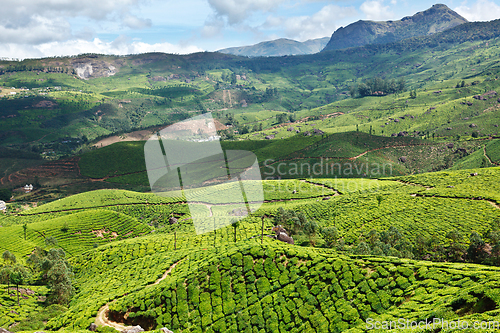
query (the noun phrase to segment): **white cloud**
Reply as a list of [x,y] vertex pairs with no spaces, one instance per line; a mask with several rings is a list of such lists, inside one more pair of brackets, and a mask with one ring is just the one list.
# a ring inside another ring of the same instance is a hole
[[8,0],[0,0],[0,43],[36,44],[53,41],[61,41],[69,39],[72,33],[68,18],[84,17],[95,21],[110,20],[119,22],[128,27],[138,29],[150,26],[151,20],[139,18],[129,13],[131,8],[140,4],[143,0],[87,0],[83,1],[63,0],[18,0],[14,1]]
[[5,43],[20,43],[37,44],[52,41],[59,41],[67,39],[71,36],[71,28],[68,22],[59,18],[51,19],[36,15],[34,15],[26,24],[22,25],[14,26],[10,24],[0,25],[0,42]]
[[150,44],[139,41],[130,42],[127,36],[121,36],[111,42],[105,42],[96,37],[93,41],[81,40],[74,40],[59,42],[52,42],[36,45],[0,44],[0,54],[4,55],[8,54],[12,58],[24,59],[27,58],[36,58],[54,56],[75,55],[85,53],[91,53],[120,55],[135,54],[151,52],[160,52],[169,53],[186,54],[204,51],[194,45],[176,45],[168,43],[158,43]]
[[349,17],[355,16],[357,13],[356,9],[352,7],[341,7],[334,5],[328,5],[323,7],[320,11],[310,16],[290,17],[292,18],[276,17],[272,16],[268,17],[263,27],[266,28],[284,28],[285,32],[288,37],[302,41],[314,38],[329,36],[339,27],[339,21]]
[[124,16],[123,20],[123,24],[128,27],[132,29],[142,29],[146,28],[151,27],[152,23],[150,19],[141,19],[134,15],[128,14]]
[[394,13],[390,11],[389,6],[384,6],[383,1],[381,0],[368,0],[361,4],[360,9],[365,15],[368,20],[373,20],[378,21],[385,20],[393,18]]
[[454,9],[456,12],[465,18],[470,21],[488,21],[498,19],[500,18],[500,6],[494,3],[487,0],[479,0],[470,6],[468,6],[466,1],[460,6]]
[[212,17],[207,20],[202,28],[200,33],[203,38],[211,38],[220,34],[224,28],[225,24],[224,25],[224,21],[219,18],[215,17]]
[[254,12],[267,12],[277,7],[281,4],[285,2],[285,0],[208,0],[209,4],[215,11],[218,17],[227,19],[227,22],[231,25],[242,23]]

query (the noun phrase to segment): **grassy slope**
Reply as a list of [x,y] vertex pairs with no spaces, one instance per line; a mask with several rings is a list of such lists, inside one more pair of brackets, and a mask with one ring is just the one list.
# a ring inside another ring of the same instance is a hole
[[[492,141],[423,140],[419,138],[405,137],[389,137],[370,135],[363,132],[349,132],[327,135],[314,135],[309,137],[297,135],[281,140],[271,140],[221,141],[224,150],[250,150],[257,156],[261,170],[262,177],[266,179],[280,178],[367,177],[392,176],[426,172],[450,168],[461,169],[492,166],[474,162],[474,156],[483,154],[481,146],[488,144],[488,152],[494,159],[499,146]],[[144,142],[122,142],[84,154],[79,163],[81,174],[94,178],[108,177],[106,182],[148,186],[148,179],[145,170],[143,147]],[[457,153],[457,148],[462,148],[473,155],[463,157]],[[323,163],[323,170],[312,167],[319,163]],[[400,157],[406,157],[406,162],[401,162]]]
[[[209,109],[220,110],[228,107],[233,109],[240,123],[263,121],[263,126],[270,126],[275,121],[267,116],[253,116],[265,111],[272,116],[271,110],[285,111],[296,110],[302,116],[319,113],[315,108],[346,98],[345,92],[350,85],[370,77],[406,77],[409,88],[417,88],[419,95],[430,89],[450,88],[463,79],[469,82],[496,77],[498,70],[498,21],[487,23],[471,23],[431,36],[407,40],[387,45],[375,45],[308,56],[248,59],[219,54],[202,53],[185,56],[154,54],[125,57],[98,56],[92,60],[114,63],[119,70],[116,75],[80,81],[72,75],[39,71],[21,71],[4,73],[0,79],[8,87],[49,87],[48,95],[44,97],[57,104],[49,109],[35,107],[41,97],[2,100],[2,109],[6,110],[18,104],[16,117],[6,118],[1,133],[10,132],[8,143],[32,142],[41,138],[43,144],[69,137],[94,139],[98,136],[174,122],[181,117],[180,111]],[[233,71],[246,76],[247,80],[239,80],[236,84],[249,90],[242,91],[221,78],[222,73],[229,74]],[[473,96],[466,88],[461,96],[442,90],[447,101]],[[35,66],[38,60],[27,60],[20,63],[1,62],[5,69],[11,66]],[[268,100],[260,98],[267,87],[278,88],[278,95]],[[71,59],[57,59],[63,66],[70,66]],[[241,99],[251,102],[249,108],[240,108]],[[428,122],[420,124],[421,129],[432,130]],[[56,59],[44,59],[45,66],[50,66]],[[38,92],[28,91],[17,94],[35,96]],[[189,89],[188,94],[178,94],[178,89]],[[172,77],[165,81],[156,81],[157,77]],[[230,91],[234,98],[230,99],[222,90]],[[386,107],[384,113],[390,114],[391,110]],[[218,81],[220,90],[214,91]],[[459,120],[452,119],[453,124]]]
[[[498,286],[498,269],[470,265],[442,264],[385,258],[340,256],[332,252],[285,245],[268,240],[263,247],[250,241],[216,249],[166,252],[160,250],[152,251],[135,241],[119,248],[111,245],[100,253],[94,251],[85,254],[74,262],[81,288],[69,312],[49,323],[49,327],[56,328],[73,324],[82,328],[92,321],[100,306],[113,299],[118,298],[110,307],[113,318],[121,320],[126,311],[128,324],[139,324],[147,329],[167,327],[177,332],[240,332],[253,331],[274,332],[283,330],[289,332],[344,332],[351,328],[353,333],[365,331],[367,318],[387,320],[403,317],[408,319],[425,318],[438,314],[450,319],[472,320],[497,318],[499,312],[495,310],[500,301],[494,291]],[[169,277],[158,285],[147,287],[171,265],[181,260]],[[143,268],[132,278],[128,276],[130,268],[139,265]],[[152,238],[147,243],[158,249],[161,240]],[[93,268],[99,262],[99,271]]]
[[64,249],[69,256],[75,256],[87,250],[112,241],[116,241],[132,237],[137,237],[149,233],[151,229],[133,217],[120,213],[107,210],[90,209],[70,215],[44,220],[39,222],[28,223],[26,231],[26,238],[25,240],[23,226],[19,225],[14,225],[7,227],[2,227],[0,231],[3,239],[1,247],[2,251],[8,250],[13,253],[22,257],[29,255],[36,246],[46,248],[45,239],[50,237],[54,237],[60,247]]
[[[78,292],[67,313],[48,323],[51,328],[88,326],[101,306],[112,299],[119,298],[111,307],[117,317],[130,310],[129,323],[149,328],[164,326],[185,332],[213,331],[244,330],[251,326],[271,330],[271,322],[264,324],[275,314],[290,331],[344,331],[349,328],[363,329],[366,316],[377,318],[423,318],[436,312],[454,319],[458,313],[462,319],[496,318],[499,301],[493,291],[498,278],[496,269],[473,265],[447,264],[369,257],[363,259],[340,256],[328,250],[290,246],[267,239],[263,249],[248,238],[260,234],[260,217],[244,219],[237,231],[237,243],[233,246],[233,227],[228,227],[217,232],[195,236],[185,220],[177,236],[177,251],[173,251],[174,242],[171,230],[163,229],[165,233],[111,242],[94,236],[90,230],[103,228],[123,234],[126,228],[121,222],[134,221],[149,210],[169,204],[165,199],[146,194],[106,190],[71,197],[30,210],[17,219],[43,218],[45,212],[62,211],[71,207],[86,209],[81,212],[56,217],[45,222],[28,223],[28,246],[34,246],[38,239],[34,230],[45,229],[45,234],[55,236],[63,247],[75,252],[72,261],[77,274]],[[458,229],[467,235],[473,230],[483,233],[491,221],[500,218],[500,212],[488,200],[499,202],[497,184],[500,168],[448,171],[381,180],[369,179],[315,179],[310,181],[326,185],[343,194],[319,202],[308,197],[316,194],[312,187],[305,188],[301,200],[265,203],[257,214],[274,215],[278,207],[295,209],[318,221],[321,226],[335,225],[347,244],[372,229],[383,230],[395,225],[410,240],[417,235],[433,235],[442,240],[450,229]],[[291,188],[300,181],[265,181],[267,199],[291,197]],[[143,288],[154,282],[172,264],[187,257],[172,275],[156,287]],[[22,248],[22,225],[12,226],[18,243],[12,248]],[[110,223],[118,214],[110,210],[93,210],[106,205],[123,213],[117,223]],[[3,244],[11,242],[13,233],[2,227]],[[71,238],[73,227],[83,231],[82,235]],[[180,288],[185,288],[183,281],[188,282],[187,295]],[[208,298],[215,306],[204,307]],[[374,198],[378,195],[383,197],[380,205]],[[102,246],[93,251],[93,242]],[[472,172],[478,172],[478,176],[470,177]],[[164,205],[147,205],[157,202]],[[60,230],[66,225],[69,231]],[[266,220],[266,230],[271,225]]]

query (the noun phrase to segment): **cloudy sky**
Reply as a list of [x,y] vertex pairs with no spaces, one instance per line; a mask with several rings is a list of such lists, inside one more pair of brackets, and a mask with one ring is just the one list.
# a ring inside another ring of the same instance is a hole
[[[359,20],[396,20],[431,7],[436,2],[428,0],[413,1],[409,0],[368,0],[364,1],[322,0],[77,0],[0,0],[0,58],[34,58],[46,56],[58,56],[85,53],[126,54],[150,52],[154,51],[181,54],[202,51],[214,51],[225,47],[249,45],[264,41],[283,37],[303,41],[308,39],[330,36],[338,28]],[[487,21],[500,18],[500,0],[450,0],[441,2],[471,21]]]

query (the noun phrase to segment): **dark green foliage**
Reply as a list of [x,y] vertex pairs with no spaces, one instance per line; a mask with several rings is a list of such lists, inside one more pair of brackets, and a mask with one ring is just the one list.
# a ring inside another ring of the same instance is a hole
[[66,259],[64,250],[60,249],[50,249],[48,252],[40,248],[36,248],[26,261],[38,275],[38,279],[49,287],[50,291],[47,298],[48,302],[52,304],[61,304],[66,305],[70,300],[74,292],[74,289],[72,284],[73,276],[72,268]]
[[385,80],[379,77],[371,79],[366,79],[361,83],[356,86],[351,86],[350,91],[351,97],[359,95],[359,97],[372,96],[382,96],[388,94],[403,92],[405,89],[405,79],[403,78],[398,79],[397,81],[393,79],[389,80]]
[[0,200],[5,201],[10,201],[10,200],[12,196],[12,191],[9,189],[8,189],[2,188],[4,189],[0,189]]

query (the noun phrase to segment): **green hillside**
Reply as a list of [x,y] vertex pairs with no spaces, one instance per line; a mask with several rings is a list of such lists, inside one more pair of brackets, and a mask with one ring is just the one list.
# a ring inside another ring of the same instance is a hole
[[[112,212],[108,210],[89,209],[84,211],[69,215],[62,216],[55,218],[46,218],[39,222],[34,222],[27,224],[26,233],[26,239],[24,236],[24,230],[22,225],[14,225],[1,228],[2,240],[1,251],[9,250],[10,252],[24,257],[30,254],[36,246],[42,247],[46,247],[45,241],[50,238],[55,238],[58,244],[69,256],[75,256],[87,250],[112,241],[117,241],[131,237],[137,237],[149,233],[151,229],[134,218],[119,212]],[[23,220],[24,223],[32,222],[28,220]]]
[[[388,137],[361,132],[352,132],[305,136],[298,134],[281,139],[267,140],[221,141],[224,150],[249,150],[257,156],[263,179],[292,178],[347,178],[395,176],[449,169],[466,169],[493,166],[492,162],[484,165],[483,157],[487,162],[484,152],[485,148],[488,156],[494,162],[499,146],[495,143],[499,140],[444,140],[444,138],[423,139],[419,136],[404,136]],[[80,171],[83,175],[93,178],[103,178],[107,184],[127,184],[149,186],[145,165],[143,149],[144,142],[121,142],[110,146],[88,152],[82,156],[79,163]],[[312,123],[310,127],[322,127],[317,123]],[[285,126],[284,133],[288,133]]]
[[[27,210],[21,214],[8,214],[0,217],[0,244],[23,260],[36,246],[48,248],[43,239],[54,237],[70,258],[75,274],[76,293],[66,312],[51,318],[44,330],[75,330],[87,328],[100,312],[116,322],[154,330],[165,326],[178,332],[226,331],[231,330],[276,332],[276,319],[286,331],[365,331],[367,317],[377,320],[440,318],[451,320],[496,320],[500,303],[496,293],[499,270],[491,266],[466,264],[464,256],[455,263],[419,261],[442,252],[444,257],[432,257],[434,261],[453,261],[447,251],[458,244],[466,249],[471,245],[470,235],[476,232],[495,247],[490,227],[500,219],[498,179],[500,167],[456,171],[447,171],[381,179],[316,178],[304,180],[270,180],[264,182],[265,201],[259,210],[241,221],[237,227],[229,226],[211,233],[195,235],[189,211],[182,197],[171,199],[128,191],[104,190],[80,194]],[[281,208],[304,213],[307,219],[316,221],[319,227],[314,235],[301,228],[292,227],[295,245],[290,245],[265,237],[260,245],[261,216],[266,215],[263,232],[267,235]],[[210,206],[215,216],[225,216],[233,209],[230,203]],[[393,243],[385,243],[384,237],[374,241],[369,236],[387,234],[387,230],[401,236]],[[337,233],[333,246],[322,229],[335,227]],[[455,229],[461,236],[451,244],[448,233]],[[18,317],[8,316],[6,326],[26,317],[24,313]],[[21,299],[23,312],[38,313],[41,309],[27,309],[28,304]],[[172,215],[178,218],[178,225],[170,225],[167,220]],[[176,267],[163,280],[162,275],[175,263]],[[365,256],[373,251],[381,251],[377,256]],[[101,312],[108,302],[110,312]],[[28,232],[24,240],[23,224]],[[432,239],[431,245],[419,246]],[[201,201],[198,208],[207,209]],[[440,246],[443,250],[437,250],[431,246]],[[492,253],[489,260],[496,260]]]
[[[102,253],[95,252],[84,255],[75,264],[82,291],[73,304],[73,309],[48,324],[53,329],[73,324],[82,327],[93,321],[100,307],[112,299],[109,316],[117,321],[150,329],[168,327],[176,332],[249,332],[254,331],[275,332],[283,330],[290,332],[325,332],[366,331],[366,318],[378,320],[396,320],[401,317],[413,320],[440,315],[449,320],[491,320],[497,318],[498,295],[494,291],[498,286],[498,270],[466,265],[448,264],[444,265],[390,258],[358,257],[340,256],[328,251],[284,246],[267,240],[264,246],[249,242],[203,251],[195,250],[188,252],[143,254],[136,257],[130,252],[140,244],[128,244],[126,249],[109,247]],[[158,277],[173,263],[179,263],[169,276],[157,285],[150,285],[155,278],[145,281],[142,274],[148,272],[150,277]],[[128,266],[142,264],[141,275],[122,280]],[[99,267],[100,280],[95,281],[95,266]],[[112,261],[105,261],[106,254],[111,254]],[[89,293],[98,296],[89,302]],[[155,263],[162,263],[159,268]]]
[[[331,132],[351,131],[357,125],[372,125],[375,131],[386,136],[409,129],[404,126],[391,126],[382,133],[380,126],[387,122],[387,117],[397,117],[409,114],[418,117],[411,129],[448,136],[465,135],[467,125],[471,125],[462,118],[478,117],[478,132],[490,135],[496,111],[480,113],[492,107],[492,100],[475,102],[471,97],[496,89],[499,21],[468,23],[428,36],[405,39],[391,44],[377,44],[304,56],[274,57],[251,59],[216,53],[201,53],[183,56],[155,53],[122,57],[87,55],[71,58],[30,59],[19,62],[1,61],[0,84],[16,94],[0,99],[2,123],[0,134],[2,145],[32,151],[45,158],[55,158],[80,151],[101,138],[137,130],[155,128],[176,122],[198,112],[210,111],[223,123],[233,124],[240,132],[245,124],[253,132],[254,126],[268,128],[279,125],[276,116],[284,112],[298,119],[341,112],[324,126]],[[392,96],[353,100],[349,98],[349,87],[377,77],[388,79],[404,79],[407,91],[416,89],[417,100],[409,99],[409,93],[397,97],[396,105],[392,105]],[[378,111],[365,118],[365,114],[349,115],[360,106],[365,110],[375,101],[382,101]],[[431,107],[441,110],[440,103],[444,103],[437,129],[425,113]],[[94,75],[84,79],[78,76],[77,69],[84,64],[95,66]],[[105,77],[101,70],[105,64],[116,67],[116,75]],[[466,107],[459,103],[473,101],[473,107]],[[462,89],[451,89],[462,82],[466,84]],[[440,95],[431,93],[441,90]]]

